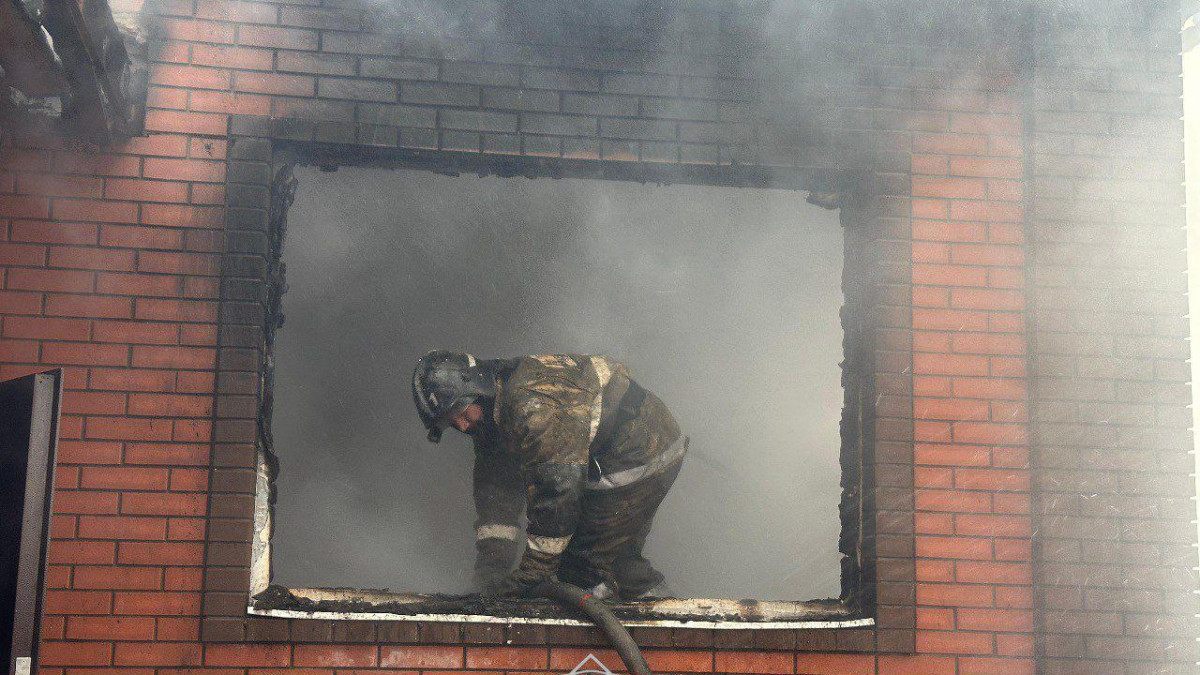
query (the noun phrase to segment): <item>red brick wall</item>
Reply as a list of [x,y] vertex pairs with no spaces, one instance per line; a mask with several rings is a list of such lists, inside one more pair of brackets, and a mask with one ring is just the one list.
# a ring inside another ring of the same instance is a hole
[[[939,125],[913,137],[912,175],[913,344],[918,651],[959,655],[957,673],[1033,672],[1029,429],[1025,311],[1023,146],[1018,103],[1012,95],[996,94],[990,104],[995,113],[984,117],[952,110],[942,114]],[[948,672],[954,672],[950,657],[943,659]]]
[[[915,536],[915,550],[895,550],[880,579],[916,610],[915,655],[824,632],[640,631],[652,668],[666,672],[991,675],[1042,672],[1192,672],[1195,574],[1185,405],[1184,280],[1177,263],[1138,263],[1180,248],[1178,78],[1173,14],[1130,1],[1121,13],[1067,14],[1043,8],[1027,23],[1009,7],[909,10],[764,16],[716,2],[673,6],[667,22],[651,11],[622,26],[583,17],[521,31],[539,12],[506,14],[483,27],[504,37],[480,39],[467,21],[433,42],[402,36],[354,3],[159,0],[146,6],[153,25],[147,136],[96,151],[63,140],[6,137],[0,147],[0,373],[7,377],[61,365],[67,375],[41,669],[51,675],[175,675],[201,668],[213,674],[261,675],[286,669],[305,675],[368,671],[567,671],[587,652],[594,634],[526,627],[300,622],[289,631],[265,620],[252,624],[245,642],[201,642],[202,590],[224,582],[204,561],[209,524],[236,528],[245,515],[209,507],[218,386],[225,405],[244,405],[254,379],[219,384],[216,379],[222,253],[253,246],[254,237],[226,237],[226,175],[259,166],[225,162],[231,127],[254,115],[287,118],[273,133],[298,140],[502,155],[626,162],[632,167],[739,166],[804,175],[849,168],[867,175],[869,226],[881,233],[871,272],[882,309],[873,343],[879,422],[901,440],[878,443],[882,535]],[[1122,55],[1089,68],[1096,39]],[[793,51],[746,48],[763,32]]]

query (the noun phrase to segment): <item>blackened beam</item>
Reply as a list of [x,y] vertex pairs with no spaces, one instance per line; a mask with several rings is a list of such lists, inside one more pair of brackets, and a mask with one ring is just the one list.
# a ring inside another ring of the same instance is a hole
[[52,38],[71,90],[63,105],[63,121],[75,132],[93,143],[105,145],[133,133],[133,123],[138,108],[130,91],[131,63],[124,39],[113,18],[111,10],[106,0],[46,0],[46,13],[44,23]]
[[0,66],[4,73],[4,83],[19,90],[29,98],[59,96],[66,92],[67,83],[61,68],[50,45],[45,32],[35,17],[30,15],[25,6],[17,0],[0,0]]

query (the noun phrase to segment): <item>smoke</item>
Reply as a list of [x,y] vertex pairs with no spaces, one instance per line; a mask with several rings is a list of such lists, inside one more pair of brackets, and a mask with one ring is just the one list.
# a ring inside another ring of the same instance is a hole
[[329,174],[303,168],[284,252],[290,288],[283,301],[287,322],[277,337],[277,377],[274,430],[280,464],[274,563],[277,582],[291,585],[382,587],[414,591],[466,591],[473,559],[470,442],[455,431],[430,446],[412,406],[408,380],[415,359],[430,348],[464,349],[483,357],[566,352],[605,353],[628,362],[640,382],[663,398],[691,437],[693,452],[656,520],[647,553],[681,595],[796,600],[838,595],[838,538],[841,303],[842,234],[836,215],[809,205],[795,192],[594,181],[447,177],[412,171],[345,169]]
[[[276,580],[289,585],[342,585],[426,591],[465,591],[473,557],[469,442],[452,432],[436,447],[426,443],[407,390],[411,363],[428,348],[465,349],[484,357],[562,351],[607,353],[629,362],[641,382],[664,398],[693,438],[694,451],[656,521],[648,552],[684,595],[797,599],[837,595],[839,331],[841,242],[835,215],[804,204],[800,195],[775,191],[560,180],[449,178],[418,172],[344,169],[331,175],[302,169],[285,252],[290,289],[283,302],[288,324],[280,331],[274,432],[281,461],[275,563]],[[1080,0],[1042,0],[1005,9],[1004,3],[795,2],[722,3],[552,2],[525,0],[365,0],[367,26],[384,37],[363,47],[357,36],[342,47],[381,57],[486,60],[527,66],[659,74],[665,87],[642,100],[708,110],[712,120],[734,120],[720,142],[802,152],[834,145],[849,154],[876,139],[878,127],[937,130],[957,111],[1015,113],[1011,74],[1024,77],[1021,30],[1037,30],[1037,57],[1046,70],[1032,83],[1039,106],[1068,112],[1088,104],[1084,90],[1129,97],[1131,113],[1174,104],[1172,88],[1153,98],[1140,88],[1143,76],[1121,81],[1142,35],[1098,26],[1140,26],[1151,19],[1130,5],[1127,20],[1094,15],[1116,10]],[[1060,170],[1115,175],[1099,156],[1142,152],[1143,139],[1112,134],[1106,126],[1087,141],[1096,165]],[[1041,142],[1054,145],[1054,113],[1040,115]],[[1071,195],[1062,207],[1073,216],[1089,205]]]

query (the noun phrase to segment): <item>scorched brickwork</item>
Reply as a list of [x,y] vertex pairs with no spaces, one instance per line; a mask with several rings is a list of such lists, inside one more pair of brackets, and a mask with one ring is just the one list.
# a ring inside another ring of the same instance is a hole
[[740,631],[663,628],[636,630],[655,671],[835,675],[1139,674],[1196,672],[1196,562],[1186,328],[1178,10],[1158,2],[883,2],[809,3],[498,0],[483,3],[334,0],[148,0],[139,10],[149,28],[151,69],[145,135],[99,149],[65,138],[6,133],[0,151],[0,374],[7,377],[59,366],[67,373],[49,581],[39,668],[46,675],[243,675],[396,672],[567,672],[589,651],[618,664],[591,629],[514,625],[276,619],[246,616],[260,375],[270,312],[272,182],[293,161],[797,188],[838,195],[864,269],[862,326],[870,387],[864,571],[874,628]]

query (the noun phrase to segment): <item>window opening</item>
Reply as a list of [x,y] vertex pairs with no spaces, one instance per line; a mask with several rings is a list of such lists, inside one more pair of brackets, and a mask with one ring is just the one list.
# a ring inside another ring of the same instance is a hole
[[[839,368],[853,343],[843,335],[843,232],[834,213],[805,204],[801,192],[687,185],[666,186],[606,181],[444,176],[421,171],[344,168],[334,173],[299,167],[299,195],[289,213],[288,173],[275,189],[278,232],[287,213],[287,236],[277,274],[286,269],[285,324],[275,332],[264,410],[265,439],[281,465],[260,471],[254,589],[260,607],[388,608],[439,613],[496,613],[486,607],[463,607],[453,595],[469,592],[474,551],[471,441],[452,431],[436,446],[426,442],[408,390],[415,357],[432,348],[464,349],[485,357],[567,352],[611,354],[631,365],[638,380],[664,399],[693,441],[684,469],[655,519],[646,553],[684,600],[626,612],[626,616],[736,615],[750,620],[845,615],[851,611],[830,598],[851,596],[861,571],[861,402],[853,371]],[[316,591],[329,586],[392,591]]]

